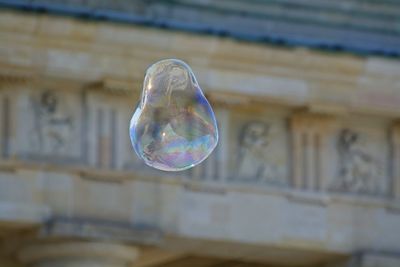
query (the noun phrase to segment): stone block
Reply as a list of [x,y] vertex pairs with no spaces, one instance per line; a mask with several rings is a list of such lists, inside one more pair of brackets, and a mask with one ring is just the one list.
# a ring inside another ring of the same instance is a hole
[[110,181],[106,179],[98,179],[90,176],[76,180],[74,184],[74,200],[73,215],[80,217],[84,217],[104,219],[111,218],[115,221],[129,221],[132,202],[131,201],[131,191],[129,186],[126,186],[127,181],[120,181],[118,180]]
[[5,225],[9,227],[16,228],[22,227],[26,225],[40,225],[51,217],[51,210],[48,206],[29,203],[21,203],[0,201],[0,226]]

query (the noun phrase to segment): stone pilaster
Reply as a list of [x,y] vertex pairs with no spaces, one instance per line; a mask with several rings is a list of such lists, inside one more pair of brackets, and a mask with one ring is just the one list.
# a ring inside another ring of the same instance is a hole
[[391,132],[391,144],[392,158],[391,156],[392,161],[391,163],[392,169],[392,196],[393,196],[398,199],[400,198],[400,122],[398,122],[393,125]]
[[291,120],[292,152],[292,183],[295,188],[299,189],[320,191],[325,189],[327,185],[327,167],[329,163],[329,146],[328,142],[334,128],[335,119],[331,116],[318,114],[301,112],[294,114]]
[[16,100],[18,96],[17,90],[27,87],[33,80],[31,73],[27,70],[8,69],[7,67],[0,66],[0,159],[9,159],[15,156],[15,149],[14,145],[16,132],[15,118],[17,109],[16,104]]
[[228,139],[229,141],[230,123],[230,111],[226,108],[220,108],[216,111],[218,121],[219,133],[219,147],[217,152],[218,160],[219,175],[222,181],[226,181],[229,175],[229,168],[228,161],[230,153]]
[[124,245],[111,243],[76,241],[63,241],[65,242],[34,244],[22,248],[18,255],[20,261],[28,266],[37,267],[125,267],[133,263],[138,257],[139,253],[136,248]]
[[229,146],[228,142],[229,138],[229,121],[230,117],[229,110],[223,107],[219,107],[215,109],[215,114],[217,118],[218,125],[219,139],[217,146],[209,157],[201,164],[193,168],[190,172],[191,177],[197,180],[201,180],[204,179],[212,181],[218,181],[222,182],[226,180],[229,174],[228,172],[229,168],[228,164],[229,152]]

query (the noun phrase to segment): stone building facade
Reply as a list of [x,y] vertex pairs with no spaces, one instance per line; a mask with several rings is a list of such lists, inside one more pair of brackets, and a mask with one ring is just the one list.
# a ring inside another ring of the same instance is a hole
[[[197,266],[201,267],[226,266],[393,267],[400,265],[400,60],[380,56],[363,56],[347,53],[330,53],[302,47],[282,47],[157,28],[92,21],[50,15],[1,10],[0,15],[0,250],[1,266],[69,267],[98,266]],[[161,58],[182,58],[191,66],[216,113],[220,132],[220,142],[210,158],[191,170],[178,173],[165,173],[148,168],[133,154],[128,135],[128,123],[139,97],[143,75],[148,65]]]

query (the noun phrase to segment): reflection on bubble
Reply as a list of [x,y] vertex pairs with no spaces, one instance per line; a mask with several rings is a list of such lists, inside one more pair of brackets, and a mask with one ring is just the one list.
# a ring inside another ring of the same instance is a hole
[[130,124],[130,136],[133,147],[138,156],[144,160],[146,164],[155,168],[166,171],[178,171],[190,168],[198,164],[208,157],[216,146],[218,141],[218,131],[213,110],[202,92],[190,67],[182,61],[174,59],[168,59],[157,62],[148,68],[145,76],[141,100],[132,117]]

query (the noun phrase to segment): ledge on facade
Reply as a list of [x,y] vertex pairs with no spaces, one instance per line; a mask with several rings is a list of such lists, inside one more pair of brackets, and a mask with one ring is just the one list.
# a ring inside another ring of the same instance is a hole
[[45,170],[74,173],[78,175],[83,179],[98,180],[117,183],[128,180],[141,180],[151,182],[166,184],[173,184],[185,186],[188,189],[196,191],[211,192],[219,194],[224,194],[231,191],[238,192],[251,192],[257,194],[284,195],[290,200],[303,202],[315,205],[327,206],[331,203],[344,203],[352,205],[370,206],[386,208],[393,212],[400,212],[400,202],[394,198],[390,198],[386,195],[379,194],[375,195],[357,194],[345,192],[327,191],[308,191],[291,188],[290,186],[277,186],[271,185],[259,186],[252,184],[237,183],[226,181],[222,182],[204,181],[199,181],[187,179],[181,179],[184,177],[173,174],[161,177],[156,173],[151,170],[137,168],[120,170],[104,169],[100,169],[83,165],[63,164],[50,163],[46,162],[41,163],[21,160],[4,160],[0,162],[0,170],[4,171],[13,172],[18,171],[18,169]]
[[248,243],[237,240],[216,240],[195,238],[170,235],[165,237],[165,246],[171,251],[175,251],[184,252],[201,256],[213,257],[217,257],[221,259],[240,260],[262,263],[266,263],[279,266],[319,266],[323,263],[327,264],[333,261],[337,261],[348,257],[348,253],[340,253],[329,251],[322,252],[320,249],[310,249],[300,248],[293,245],[282,244]]
[[39,264],[42,262],[52,261],[55,266],[64,266],[65,262],[69,266],[68,262],[70,261],[83,263],[83,265],[79,264],[79,266],[101,266],[127,266],[135,262],[139,255],[140,254],[138,249],[134,247],[130,247],[122,244],[105,242],[75,241],[60,241],[62,242],[42,243],[28,245],[21,248],[17,256],[21,262],[30,265],[28,266]]
[[290,201],[298,203],[310,204],[312,205],[327,206],[331,200],[329,196],[326,192],[322,192],[302,191],[291,191],[287,193],[287,197]]
[[15,172],[21,169],[44,171],[53,171],[73,173],[80,175],[83,179],[101,180],[113,182],[117,182],[125,180],[131,180],[133,179],[150,181],[154,182],[173,183],[178,183],[181,177],[171,174],[171,176],[162,176],[162,177],[149,167],[145,169],[138,168],[134,169],[103,169],[81,164],[73,164],[69,162],[66,164],[59,161],[57,162],[36,161],[24,159],[17,159],[2,160],[0,162],[0,171]]
[[69,238],[88,239],[103,240],[121,242],[138,243],[144,245],[158,245],[162,240],[162,235],[161,230],[154,226],[150,225],[133,225],[129,223],[92,218],[79,218],[53,217],[46,223],[44,225],[41,230],[41,237]]
[[386,207],[388,203],[390,203],[394,200],[388,198],[383,195],[364,195],[351,193],[339,192],[330,192],[330,197],[332,202],[343,203],[353,205],[363,206],[376,207]]

